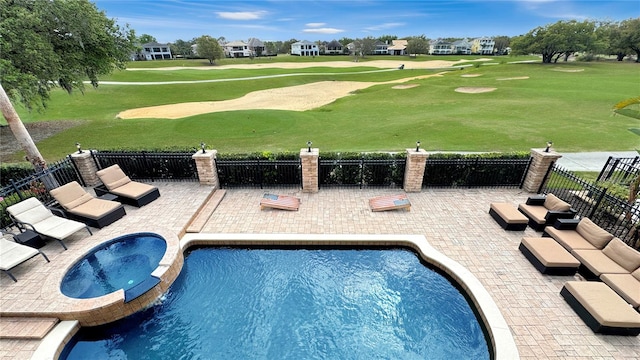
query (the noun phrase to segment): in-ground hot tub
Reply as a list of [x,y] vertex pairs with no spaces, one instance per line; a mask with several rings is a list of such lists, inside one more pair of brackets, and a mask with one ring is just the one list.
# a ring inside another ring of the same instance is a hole
[[125,303],[138,297],[159,283],[160,279],[150,274],[157,268],[167,249],[167,243],[163,237],[154,233],[141,232],[124,235],[103,243],[92,250],[85,256],[73,265],[63,278],[60,289],[63,294],[69,297],[83,299],[99,297],[123,289],[125,294]]

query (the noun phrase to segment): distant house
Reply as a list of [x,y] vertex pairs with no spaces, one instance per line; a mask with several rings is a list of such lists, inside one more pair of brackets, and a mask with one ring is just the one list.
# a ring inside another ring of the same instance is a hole
[[153,42],[151,43],[147,43],[142,45],[142,51],[136,56],[135,60],[151,60],[172,59],[172,56],[169,44],[162,44]]
[[306,40],[295,42],[295,43],[291,44],[291,55],[306,56],[318,56],[319,52],[318,45],[312,42]]
[[431,41],[430,46],[429,53],[435,55],[446,55],[453,54],[454,50],[454,45],[450,42],[445,41],[441,40],[436,40],[432,42]]
[[491,38],[484,37],[480,38],[474,39],[471,47],[471,52],[474,54],[489,55],[493,55],[494,53],[495,41]]
[[261,56],[266,53],[265,52],[265,46],[263,42],[256,38],[250,38],[248,41],[248,47],[252,55],[257,57]]
[[376,41],[375,43],[375,47],[373,53],[373,55],[388,55],[388,49],[389,45],[387,43],[380,41]]
[[452,43],[453,47],[453,53],[456,54],[469,55],[472,53],[471,49],[472,45],[467,39],[462,39],[464,40],[459,40]]
[[344,54],[344,47],[341,43],[336,40],[332,40],[332,41],[326,44],[325,47],[325,52],[323,52],[327,55],[339,55]]
[[226,57],[236,58],[243,57],[251,57],[251,51],[248,44],[243,41],[238,40],[236,41],[232,41],[224,44],[223,49]]
[[392,45],[388,47],[388,54],[393,55],[406,55],[406,50],[408,42],[407,40],[392,40]]

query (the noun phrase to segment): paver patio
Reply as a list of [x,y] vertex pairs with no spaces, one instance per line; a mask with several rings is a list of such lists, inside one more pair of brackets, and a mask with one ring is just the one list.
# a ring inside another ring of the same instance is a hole
[[[517,249],[522,236],[541,236],[532,230],[511,232],[503,230],[488,214],[490,202],[509,202],[515,205],[525,200],[529,194],[517,189],[431,189],[407,194],[412,206],[412,211],[372,212],[368,205],[368,198],[398,193],[398,189],[322,189],[318,193],[310,194],[294,189],[229,189],[209,220],[202,228],[202,233],[409,234],[424,235],[432,246],[469,269],[488,290],[511,328],[522,359],[640,359],[640,337],[607,336],[594,334],[565,302],[559,293],[565,281],[581,278],[577,276],[552,276],[540,274]],[[47,263],[33,259],[12,271],[19,280],[15,283],[5,275],[0,277],[0,311],[5,314],[12,309],[48,307],[55,305],[44,303],[41,291],[52,267],[78,257],[97,244],[130,229],[144,228],[151,231],[160,226],[179,233],[210,192],[211,188],[192,183],[153,183],[159,187],[162,197],[141,209],[126,206],[127,216],[111,225],[97,231],[90,238],[81,233],[66,242],[70,250],[64,251],[58,243],[50,242],[42,249],[52,261]],[[22,340],[0,339],[0,359],[29,359],[39,344],[39,340]],[[259,201],[266,191],[301,197],[300,211],[260,210]],[[8,329],[0,327],[0,335]]]

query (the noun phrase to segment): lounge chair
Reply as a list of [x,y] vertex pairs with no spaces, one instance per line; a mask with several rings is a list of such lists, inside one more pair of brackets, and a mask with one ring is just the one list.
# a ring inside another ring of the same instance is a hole
[[272,208],[276,209],[298,211],[300,203],[300,199],[296,197],[292,196],[284,195],[268,194],[264,194],[263,198],[261,199],[260,203],[261,211],[265,208]]
[[17,266],[38,255],[42,255],[47,262],[50,262],[46,255],[39,250],[28,246],[16,243],[2,237],[0,240],[0,269],[6,274],[15,282],[18,281],[10,271]]
[[410,201],[404,193],[399,195],[391,195],[375,197],[369,200],[369,205],[372,211],[376,212],[379,211],[383,211],[401,209],[407,209],[407,211],[410,211],[411,205]]
[[18,228],[25,230],[31,230],[42,236],[57,240],[66,251],[67,248],[64,243],[63,240],[80,230],[85,229],[92,235],[92,233],[88,226],[83,223],[54,215],[51,209],[47,208],[36,197],[32,197],[6,208],[8,213]]
[[570,219],[576,217],[576,210],[572,209],[570,204],[560,199],[551,193],[546,195],[529,197],[525,204],[519,204],[518,209],[521,212],[529,219],[529,226],[537,231],[542,231],[548,225],[553,225],[557,219],[566,218]]
[[68,216],[76,220],[81,221],[91,227],[101,228],[110,224],[127,214],[121,203],[114,201],[98,199],[88,193],[75,181],[74,181],[51,190],[50,193],[58,202]]
[[99,187],[95,189],[97,195],[101,195],[105,193],[110,193],[117,196],[119,201],[126,204],[138,207],[146,205],[159,197],[160,195],[158,188],[144,183],[133,181],[123,172],[119,165],[116,164],[96,172],[97,175],[103,183],[104,187]]

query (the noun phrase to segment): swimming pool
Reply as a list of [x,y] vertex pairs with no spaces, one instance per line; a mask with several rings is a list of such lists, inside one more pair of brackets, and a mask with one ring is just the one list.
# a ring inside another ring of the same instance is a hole
[[290,359],[313,358],[421,358],[489,359],[490,349],[480,322],[463,294],[443,276],[427,267],[413,251],[397,249],[381,250],[335,250],[301,249],[295,250],[216,248],[204,248],[192,251],[185,260],[184,268],[160,304],[133,316],[109,325],[81,330],[72,349],[68,350],[68,359],[220,358],[230,359],[265,358]]
[[99,297],[121,289],[125,290],[125,302],[132,300],[143,292],[156,285],[160,280],[150,275],[157,268],[167,249],[167,243],[163,237],[154,233],[141,232],[129,234],[117,237],[98,246],[73,265],[65,275],[59,288],[63,294],[69,297],[83,299]]

